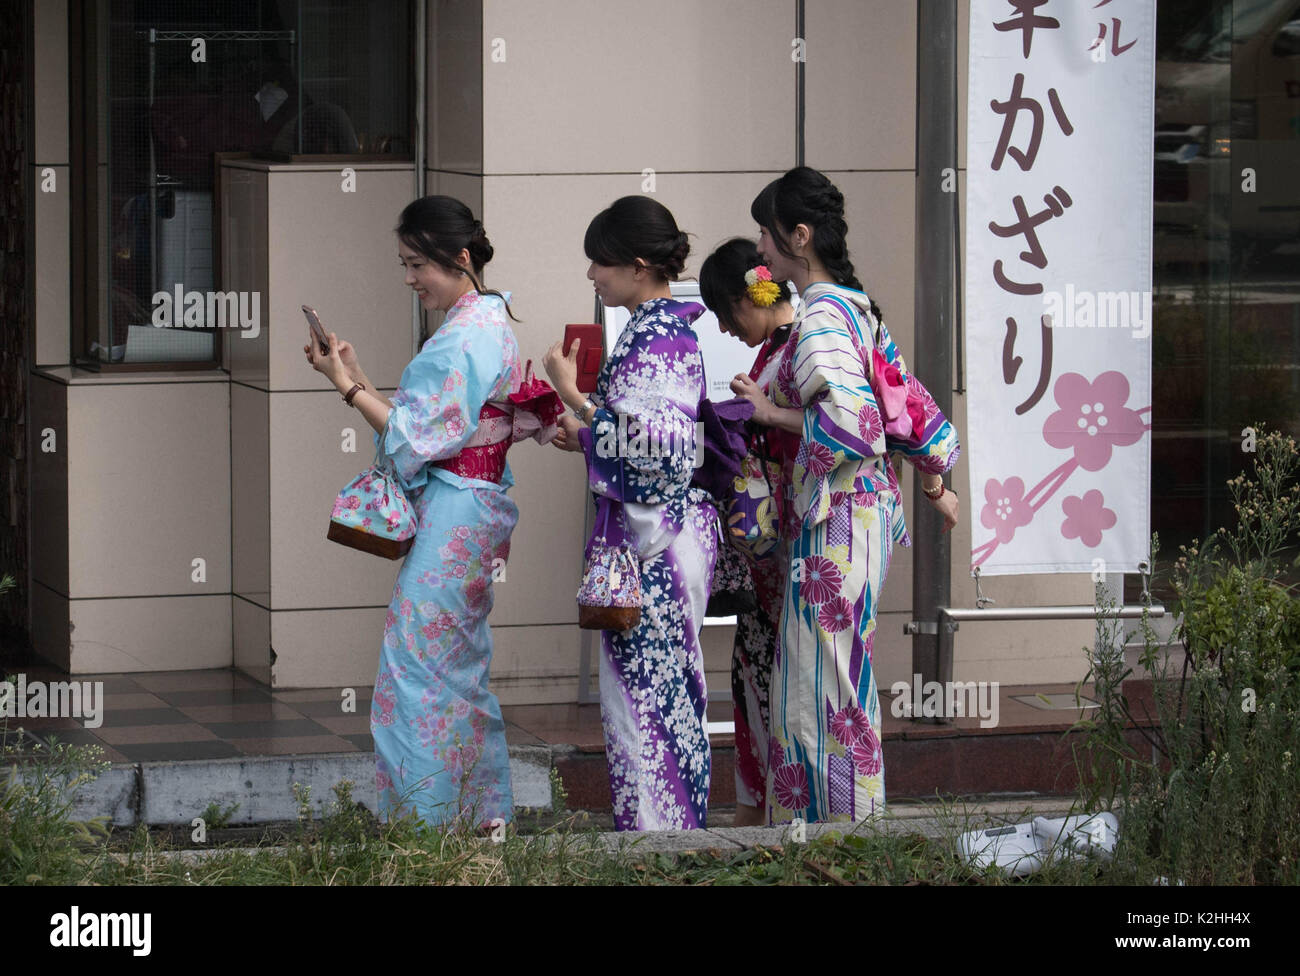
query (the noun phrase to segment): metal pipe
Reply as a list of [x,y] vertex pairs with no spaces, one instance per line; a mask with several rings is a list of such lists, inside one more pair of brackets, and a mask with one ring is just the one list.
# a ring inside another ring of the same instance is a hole
[[[915,207],[914,372],[928,386],[943,414],[951,416],[952,390],[952,354],[955,234],[952,200],[944,187],[944,170],[956,167],[957,0],[921,0],[918,4],[916,54]],[[951,601],[951,535],[944,533],[942,516],[923,499],[919,477],[914,481],[912,537],[918,541],[913,550],[913,616],[920,621],[937,621],[940,609]],[[912,667],[927,681],[951,681],[952,645],[941,642],[936,627],[918,628],[913,635]]]
[[1001,607],[981,610],[970,608],[940,608],[939,615],[941,620],[964,621],[993,620],[1063,620],[1106,619],[1140,619],[1145,613],[1153,618],[1165,617],[1167,611],[1163,605],[1155,604],[1149,608],[1141,606],[1128,606],[1100,611],[1096,607],[1084,606]]
[[805,85],[806,81],[805,66],[807,49],[805,0],[796,0],[796,39],[801,47],[800,56],[796,61],[796,113],[795,124],[796,132],[795,163],[796,167],[805,165],[805,124],[806,114]]
[[[415,129],[413,142],[414,158],[414,191],[416,200],[425,196],[425,162],[427,70],[427,35],[429,28],[426,0],[418,0],[416,9],[415,66]],[[411,298],[412,320],[412,355],[419,355],[422,331],[421,307],[418,296],[413,292]]]

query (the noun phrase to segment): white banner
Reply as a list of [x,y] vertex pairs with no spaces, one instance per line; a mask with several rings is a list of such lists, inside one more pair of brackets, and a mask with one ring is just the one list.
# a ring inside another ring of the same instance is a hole
[[1150,551],[1151,298],[1154,113],[1155,0],[971,0],[967,162],[966,307],[969,466],[971,475],[972,565],[984,574],[1135,571]]

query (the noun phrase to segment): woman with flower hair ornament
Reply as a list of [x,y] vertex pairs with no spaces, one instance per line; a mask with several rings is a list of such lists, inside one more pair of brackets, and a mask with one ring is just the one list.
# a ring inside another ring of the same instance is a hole
[[[775,280],[792,280],[802,299],[767,397],[752,380],[737,378],[732,389],[755,402],[755,420],[801,436],[791,475],[796,535],[791,539],[790,566],[771,683],[771,722],[766,799],[769,822],[861,820],[882,812],[885,800],[880,708],[872,655],[877,609],[894,542],[908,545],[897,478],[887,456],[897,450],[918,470],[925,494],[944,517],[946,532],[958,522],[958,499],[941,481],[961,453],[955,432],[923,386],[909,375],[874,303],[863,291],[847,255],[843,196],[822,173],[800,166],[767,186],[753,201],[750,213],[761,229],[758,249]],[[886,435],[886,426],[899,431],[895,418],[884,418],[869,381],[873,348],[907,385],[911,433]]]
[[[767,753],[770,736],[769,689],[789,566],[789,542],[798,529],[785,491],[799,443],[799,434],[753,423],[747,425],[749,456],[746,463],[757,463],[771,495],[759,513],[762,536],[756,543],[732,548],[733,558],[749,576],[757,606],[751,611],[738,613],[731,666],[731,679],[736,751],[735,757],[736,827],[766,824]],[[790,334],[793,311],[789,287],[774,280],[750,239],[734,238],[721,244],[701,265],[699,279],[702,300],[717,316],[719,329],[759,351],[750,372],[735,379],[753,380],[766,395],[773,381],[782,349]],[[730,526],[724,526],[724,535],[730,538]],[[720,550],[719,565],[724,565],[724,554]]]

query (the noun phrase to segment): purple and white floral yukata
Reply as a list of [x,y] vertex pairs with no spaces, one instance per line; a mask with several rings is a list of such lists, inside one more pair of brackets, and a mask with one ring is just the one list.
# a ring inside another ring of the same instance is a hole
[[627,539],[641,558],[642,615],[638,625],[626,632],[603,631],[600,670],[601,709],[616,829],[623,830],[704,828],[710,780],[710,752],[706,728],[707,695],[700,637],[719,538],[716,508],[707,492],[691,485],[698,409],[705,392],[703,364],[691,322],[704,310],[699,305],[658,298],[639,304],[616,342],[598,378],[592,426],[578,432],[597,506],[595,525],[612,545]]

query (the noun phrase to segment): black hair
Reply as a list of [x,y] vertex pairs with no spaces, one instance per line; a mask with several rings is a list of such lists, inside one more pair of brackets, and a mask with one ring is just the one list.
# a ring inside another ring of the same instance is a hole
[[[442,195],[431,195],[415,200],[404,208],[395,229],[400,239],[415,251],[448,270],[461,271],[468,275],[476,293],[501,297],[509,317],[517,321],[503,295],[499,291],[483,288],[481,282],[483,267],[492,259],[494,251],[481,222],[474,218],[470,208],[456,198]],[[471,264],[470,270],[458,265],[453,259],[463,249],[467,250]]]
[[[797,256],[790,250],[785,234],[801,222],[813,230],[812,244],[814,252],[837,284],[861,291],[866,291],[856,275],[847,250],[847,225],[844,219],[844,200],[842,194],[825,175],[809,167],[802,166],[792,169],[760,191],[751,204],[751,218],[768,230],[781,254],[794,260]],[[880,312],[872,301],[872,312],[879,320]]]
[[[726,241],[715,249],[703,262],[699,275],[701,297],[704,303],[727,328],[734,329],[734,303],[748,294],[744,276],[748,270],[764,264],[753,241],[738,237]],[[786,282],[777,282],[779,290],[777,302],[790,303],[792,295]]]
[[657,201],[645,196],[632,195],[620,198],[596,215],[589,224],[584,239],[584,251],[589,260],[603,266],[632,265],[639,257],[664,281],[676,280],[684,269],[690,246],[687,234],[679,229],[671,212]]

